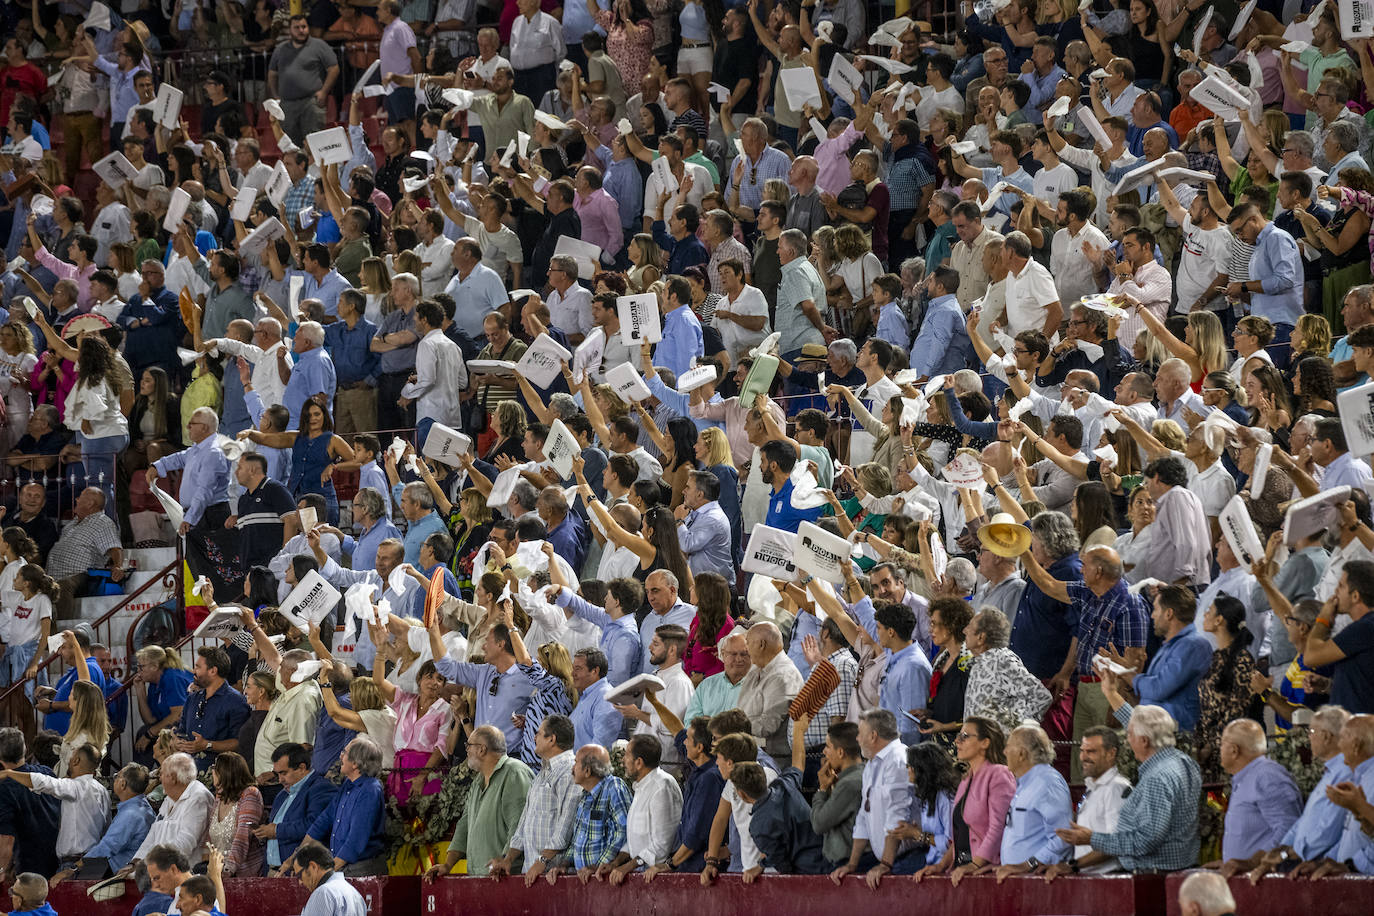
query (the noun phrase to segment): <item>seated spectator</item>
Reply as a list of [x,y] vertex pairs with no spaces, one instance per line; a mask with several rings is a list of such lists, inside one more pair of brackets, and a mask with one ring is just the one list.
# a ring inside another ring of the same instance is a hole
[[24,872],[16,876],[10,890],[11,901],[18,905],[12,912],[18,916],[57,916],[56,910],[47,901],[49,882],[41,875],[30,872]]
[[600,648],[587,647],[578,650],[572,658],[572,673],[573,685],[578,692],[578,701],[570,717],[575,729],[574,750],[579,750],[590,743],[604,747],[613,743],[624,719],[604,697],[610,686],[606,675],[609,663],[604,652]]
[[262,795],[254,783],[253,775],[243,757],[234,752],[218,755],[211,769],[217,804],[209,826],[209,840],[212,848],[221,854],[222,877],[256,877],[262,873],[265,860],[264,844],[252,832],[262,824],[264,811]]
[[[1192,729],[1197,723],[1200,711],[1198,685],[1211,665],[1212,646],[1194,625],[1197,602],[1196,595],[1188,587],[1173,585],[1156,589],[1152,617],[1154,634],[1164,642],[1150,660],[1143,674],[1131,672],[1118,676],[1107,668],[1103,676],[1103,694],[1119,721],[1128,722],[1131,709],[1122,697],[1121,685],[1129,686],[1142,704],[1158,705],[1177,718],[1180,728]],[[1130,668],[1121,655],[1114,655],[1111,660]]]
[[527,803],[532,779],[530,769],[519,760],[508,755],[504,733],[494,725],[483,725],[474,729],[469,736],[466,749],[468,767],[474,773],[462,815],[457,824],[444,862],[433,866],[424,874],[426,880],[449,874],[462,858],[468,858],[468,874],[487,875],[492,863],[500,861],[508,849]]
[[[1080,741],[1079,758],[1085,780],[1085,791],[1078,808],[1077,821],[1082,826],[1095,831],[1110,832],[1116,829],[1122,805],[1132,790],[1131,783],[1116,770],[1121,738],[1116,730],[1106,726],[1095,726],[1086,731]],[[1074,848],[1072,863],[1048,865],[1044,871],[1047,881],[1072,872],[1095,874],[1117,871],[1121,868],[1115,858],[1096,851],[1089,846],[1082,845]]]
[[284,744],[274,750],[272,758],[272,774],[282,789],[273,801],[270,818],[253,831],[255,838],[266,841],[265,858],[271,874],[279,874],[285,862],[290,859],[318,817],[331,807],[339,788],[311,768],[311,752],[304,745]]
[[1012,732],[1006,748],[1008,766],[1017,780],[1016,791],[1012,798],[1007,824],[1002,834],[1001,865],[995,870],[999,878],[1022,873],[1059,862],[1070,852],[1053,831],[1071,823],[1073,810],[1068,784],[1054,767],[1055,750],[1047,734],[1039,726],[1023,725]]
[[187,753],[173,753],[161,763],[159,770],[161,785],[166,794],[155,821],[133,859],[141,862],[152,847],[164,844],[186,850],[191,864],[198,864],[203,858],[204,843],[215,804],[214,796],[197,778],[195,762]]
[[[307,831],[302,848],[313,842],[326,846],[332,855],[334,867],[344,875],[386,875],[388,857],[385,847],[385,806],[382,786],[378,778],[383,766],[380,749],[371,738],[362,735],[349,742],[340,758],[343,782],[338,793]],[[284,870],[293,859],[283,862]],[[299,847],[293,858],[300,856]]]
[[987,866],[1000,864],[1003,837],[1016,789],[1016,777],[1006,765],[1005,740],[997,723],[980,717],[967,717],[956,740],[956,756],[968,768],[956,791],[952,822],[952,843],[938,863],[926,866],[915,873],[918,882],[928,875],[950,874],[955,886],[966,875],[984,870]]
[[337,869],[327,849],[319,846],[303,848],[296,860],[296,872],[302,883],[311,893],[300,916],[365,916],[369,909],[361,894],[345,879],[343,871]]
[[1056,831],[1060,838],[1076,846],[1090,845],[1094,851],[1117,857],[1127,871],[1154,869],[1172,872],[1195,865],[1199,846],[1198,820],[1201,779],[1198,763],[1176,748],[1178,724],[1161,706],[1135,706],[1127,723],[1127,740],[1140,765],[1136,787],[1122,807],[1115,831],[1095,831],[1077,823]]
[[[198,649],[193,672],[197,695],[185,704],[177,731],[176,749],[181,752],[194,755],[194,761],[200,770],[207,769],[218,752],[238,750],[238,731],[250,717],[250,711],[246,698],[226,681],[233,665],[228,653],[219,646],[203,646]],[[260,626],[255,626],[255,632],[267,639]]]
[[35,408],[27,423],[26,431],[11,448],[6,457],[6,463],[16,470],[17,485],[22,486],[30,482],[45,480],[57,466],[59,454],[68,442],[69,434],[62,426],[57,409],[51,405],[41,404]]
[[133,689],[143,724],[135,734],[134,749],[136,753],[150,753],[152,744],[164,729],[175,727],[180,720],[188,697],[188,690],[194,678],[191,672],[184,669],[180,652],[157,646],[147,646],[137,652],[137,674]]
[[148,889],[133,910],[133,916],[151,916],[155,914],[171,912],[174,908],[174,898],[181,883],[191,876],[190,866],[186,855],[172,845],[157,845],[148,850],[145,863],[148,882]]
[[117,872],[124,868],[142,843],[156,816],[144,793],[148,788],[149,776],[146,768],[138,764],[128,764],[114,777],[113,792],[116,802],[114,816],[98,841],[87,849],[82,857],[54,876],[54,883],[64,880],[83,868],[88,860],[106,859],[108,872]]

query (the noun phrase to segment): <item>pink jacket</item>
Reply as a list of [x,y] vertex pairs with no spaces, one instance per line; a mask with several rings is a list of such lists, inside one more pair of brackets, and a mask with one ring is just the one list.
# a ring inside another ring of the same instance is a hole
[[1010,805],[1016,789],[1016,779],[1007,766],[985,762],[974,775],[961,780],[954,801],[956,808],[967,793],[969,799],[962,810],[969,830],[971,855],[992,864],[1000,864],[1000,844]]

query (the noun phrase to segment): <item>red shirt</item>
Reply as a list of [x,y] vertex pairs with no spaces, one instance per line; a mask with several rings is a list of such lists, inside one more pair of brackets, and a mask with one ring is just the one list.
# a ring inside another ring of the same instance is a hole
[[18,67],[0,66],[0,124],[7,123],[11,107],[17,96],[21,94],[38,101],[47,90],[47,79],[43,71],[33,64],[26,62]]

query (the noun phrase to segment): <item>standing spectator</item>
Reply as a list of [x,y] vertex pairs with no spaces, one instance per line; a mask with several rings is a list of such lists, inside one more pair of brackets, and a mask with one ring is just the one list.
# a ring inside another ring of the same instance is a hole
[[539,0],[517,0],[518,13],[511,26],[509,56],[514,73],[515,92],[532,99],[540,99],[556,86],[557,63],[565,58],[567,50],[560,21],[548,13],[542,11]]
[[490,725],[482,725],[472,731],[467,740],[467,763],[474,776],[469,789],[462,817],[458,821],[444,862],[432,866],[424,875],[427,881],[451,873],[460,858],[468,858],[468,875],[489,875],[491,863],[499,862],[510,845],[526,805],[532,778],[529,768],[519,760],[506,754],[506,738],[499,729]]
[[218,646],[205,646],[198,649],[193,672],[198,695],[185,704],[178,729],[177,750],[194,756],[200,770],[207,769],[218,752],[238,750],[238,731],[249,717],[250,711],[246,699],[225,680],[233,665],[226,651]]
[[[1355,713],[1374,713],[1374,615],[1369,614],[1374,602],[1374,561],[1350,560],[1344,564],[1336,594],[1324,604],[1308,638],[1302,657],[1308,667],[1335,665],[1331,680],[1331,702]],[[1353,623],[1331,636],[1332,625],[1338,614],[1349,615]]]
[[[60,830],[60,803],[57,798],[39,795],[23,788],[16,782],[7,779],[0,782],[0,867],[16,873],[29,872],[51,875],[58,870],[59,862],[56,845]],[[22,732],[16,728],[0,728],[0,766],[7,772],[34,774],[51,777],[53,771],[40,764],[26,764],[26,748]]]
[[634,781],[634,798],[627,816],[625,845],[612,862],[597,869],[597,878],[608,877],[613,885],[621,885],[632,870],[660,865],[668,860],[682,812],[682,792],[675,779],[660,766],[661,746],[653,736],[640,734],[631,738],[624,757],[626,775]]
[[398,403],[401,393],[415,367],[416,353],[419,336],[416,330],[415,311],[419,301],[421,285],[419,280],[413,273],[401,272],[392,277],[392,310],[386,314],[371,344],[372,351],[380,355],[377,395],[377,424],[382,432],[413,427],[413,412],[401,407]]
[[[1200,712],[1198,685],[1211,664],[1212,644],[1195,628],[1196,598],[1186,586],[1172,585],[1156,589],[1152,618],[1155,635],[1164,642],[1142,674],[1128,673],[1120,677],[1133,689],[1141,703],[1160,706],[1183,727],[1191,731],[1196,725]],[[1117,676],[1106,670],[1103,676],[1103,692],[1119,721],[1130,711],[1119,693]],[[1114,656],[1113,661],[1124,662],[1124,657]]]
[[386,107],[389,124],[399,128],[413,143],[414,137],[415,88],[390,79],[394,76],[408,76],[422,71],[423,67],[414,32],[409,24],[401,18],[401,4],[395,0],[383,0],[377,7],[377,19],[383,28],[379,50],[380,70],[384,82],[391,82],[390,90],[386,95]]
[[290,17],[288,40],[277,45],[268,64],[267,80],[270,95],[280,100],[285,117],[281,123],[282,130],[299,146],[304,147],[307,134],[323,129],[325,117],[325,103],[339,76],[339,65],[335,52],[322,39],[311,36],[308,17],[302,14]]
[[928,875],[949,874],[956,879],[990,865],[999,865],[1004,831],[1012,816],[1010,809],[1016,790],[1016,778],[1006,765],[1005,742],[1002,731],[995,722],[979,717],[968,717],[956,739],[956,757],[968,768],[955,794],[952,822],[952,840],[945,854],[937,864],[926,866],[915,874],[918,882]]
[[1288,343],[1298,318],[1303,314],[1303,273],[1301,257],[1295,240],[1290,234],[1274,225],[1254,203],[1246,202],[1232,209],[1228,217],[1228,224],[1233,234],[1241,241],[1255,247],[1249,263],[1249,280],[1229,283],[1226,295],[1235,299],[1249,293],[1251,314],[1268,320],[1274,327],[1273,344]]
[[869,709],[861,714],[857,734],[857,743],[867,761],[862,767],[861,792],[862,803],[855,817],[852,843],[847,860],[831,872],[830,879],[838,884],[845,875],[863,871],[871,881],[885,874],[893,873],[899,863],[883,859],[886,839],[906,817],[910,809],[911,789],[906,770],[906,747],[899,738],[897,718],[886,709]]
[[311,826],[297,851],[282,865],[285,870],[313,845],[325,846],[332,855],[334,868],[343,874],[360,876],[386,874],[384,789],[378,778],[382,771],[383,763],[381,750],[369,736],[360,735],[349,743],[340,757],[340,769],[343,779],[339,792]]

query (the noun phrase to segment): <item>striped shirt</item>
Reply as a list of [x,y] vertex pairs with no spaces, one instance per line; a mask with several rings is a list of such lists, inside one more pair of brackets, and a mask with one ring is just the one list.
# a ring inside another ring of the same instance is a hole
[[[561,850],[567,847],[572,839],[574,820],[579,808],[582,791],[573,781],[574,751],[567,750],[543,762],[530,784],[525,808],[508,845],[523,851],[526,870],[542,856],[544,850]],[[532,718],[530,710],[527,714],[527,721]]]

